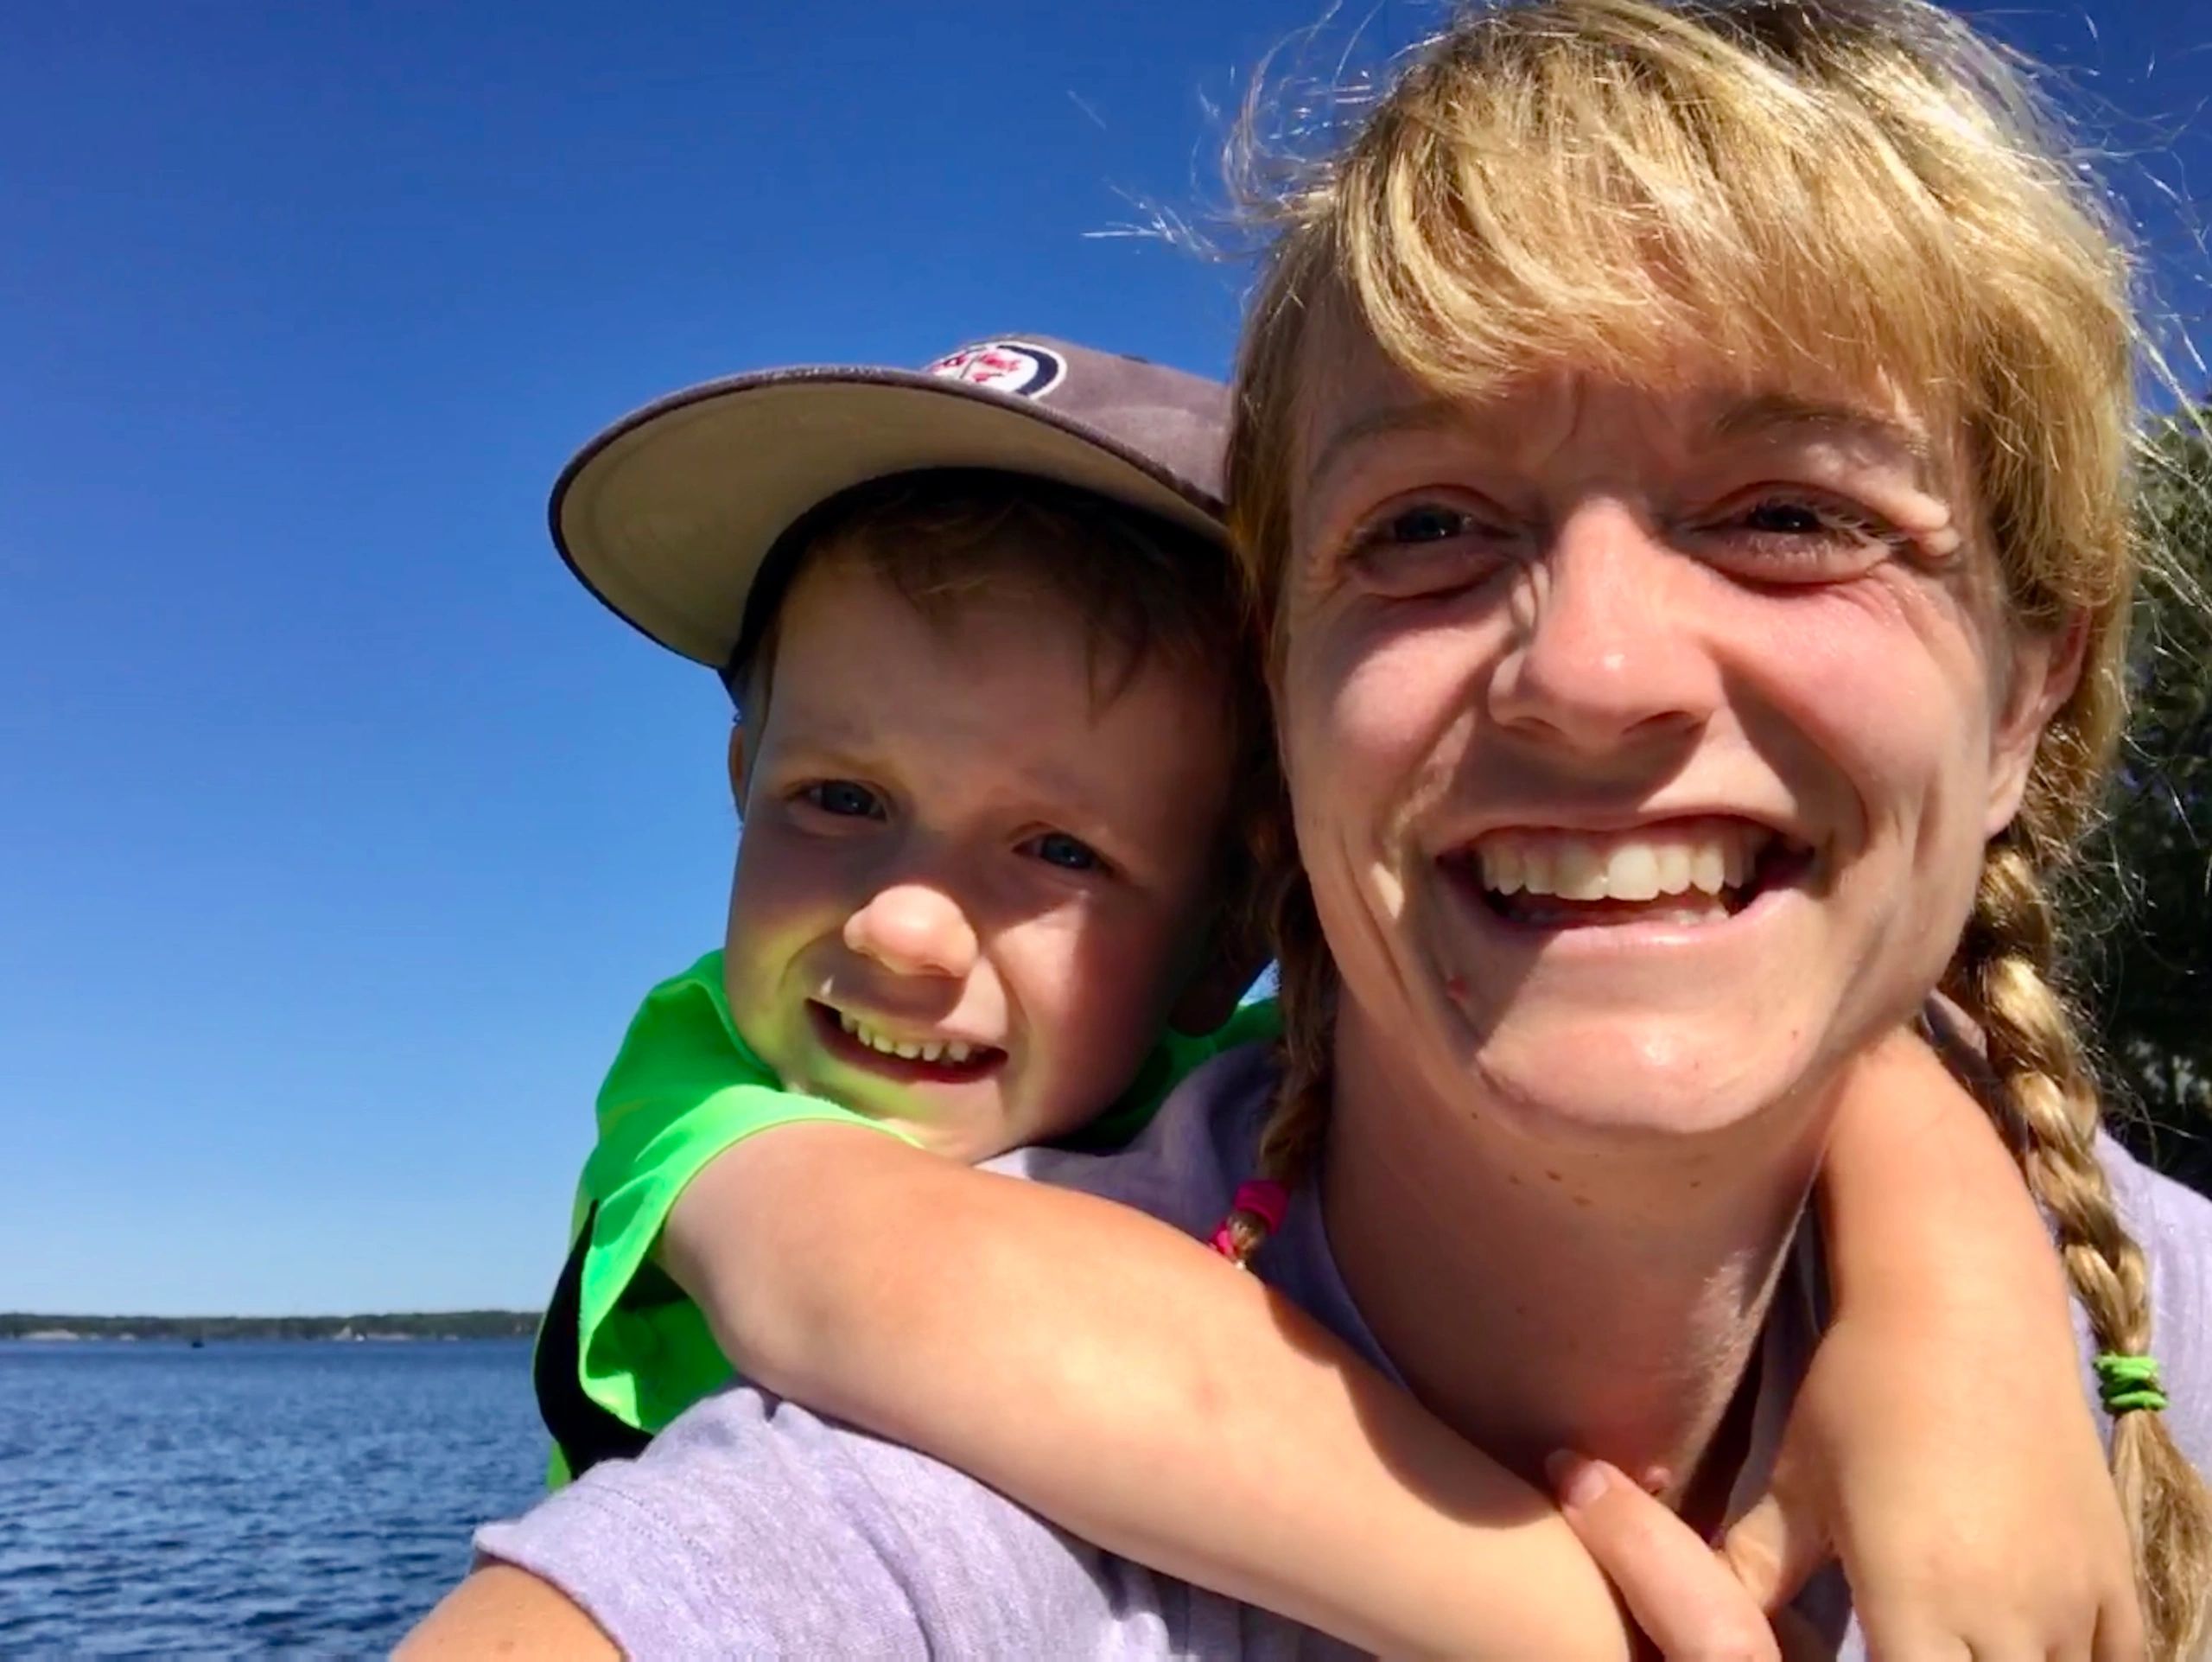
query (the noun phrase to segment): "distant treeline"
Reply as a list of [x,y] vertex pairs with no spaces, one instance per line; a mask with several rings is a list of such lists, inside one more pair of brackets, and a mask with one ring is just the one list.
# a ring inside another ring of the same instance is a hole
[[245,1317],[232,1316],[185,1317],[73,1315],[0,1312],[0,1339],[49,1338],[230,1340],[416,1340],[525,1338],[534,1334],[540,1317],[535,1313],[504,1309],[451,1312],[378,1314],[326,1316]]

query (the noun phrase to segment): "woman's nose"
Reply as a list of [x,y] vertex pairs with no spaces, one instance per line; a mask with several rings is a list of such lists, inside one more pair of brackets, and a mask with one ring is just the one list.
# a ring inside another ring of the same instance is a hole
[[961,977],[971,971],[977,956],[977,936],[963,908],[941,888],[918,882],[903,882],[881,888],[850,916],[842,932],[848,948],[899,975]]
[[1712,716],[1721,690],[1718,667],[1681,603],[1685,557],[1659,542],[1629,507],[1609,502],[1582,506],[1564,520],[1544,558],[1532,565],[1512,602],[1516,639],[1490,684],[1491,711],[1503,725],[1593,755],[1692,733]]

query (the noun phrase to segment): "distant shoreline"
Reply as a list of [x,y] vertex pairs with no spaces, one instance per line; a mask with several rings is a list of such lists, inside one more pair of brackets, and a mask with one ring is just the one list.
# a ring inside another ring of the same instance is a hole
[[181,1340],[207,1343],[242,1340],[392,1341],[527,1338],[535,1334],[540,1317],[537,1313],[510,1310],[474,1310],[455,1312],[361,1314],[347,1315],[264,1317],[219,1316],[102,1316],[0,1312],[0,1340],[66,1341],[95,1340]]

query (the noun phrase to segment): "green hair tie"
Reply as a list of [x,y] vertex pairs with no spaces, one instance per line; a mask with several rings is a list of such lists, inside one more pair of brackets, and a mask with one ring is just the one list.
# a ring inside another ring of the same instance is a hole
[[2107,1412],[2115,1417],[2136,1410],[2164,1411],[2169,1404],[2160,1387],[2157,1361],[2152,1355],[2104,1353],[2094,1358],[2094,1368],[2099,1380],[2101,1401]]

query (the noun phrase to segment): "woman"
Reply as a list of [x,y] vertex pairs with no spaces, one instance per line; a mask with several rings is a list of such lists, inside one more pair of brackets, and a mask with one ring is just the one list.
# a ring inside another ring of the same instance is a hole
[[[1467,1438],[1526,1470],[1567,1446],[1665,1474],[1685,1515],[1709,1525],[1756,1474],[1811,1331],[1801,1217],[1842,1070],[1942,987],[1982,1028],[1997,1111],[2056,1227],[2098,1352],[2160,1357],[2171,1406],[2115,1421],[2113,1471],[2136,1531],[2153,1652],[2191,1653],[2212,1570],[2203,1491],[2184,1457],[2212,1458],[2212,1212],[2096,1142],[2097,1101],[2050,971],[2049,882],[2093,805],[2119,721],[2117,657],[2131,574],[2126,464],[2133,423],[2125,264],[2074,175],[2032,139],[2020,93],[1964,29],[1912,3],[1740,4],[1690,15],[1619,0],[1558,0],[1468,16],[1408,69],[1332,163],[1294,190],[1247,338],[1231,484],[1241,543],[1275,631],[1277,711],[1304,872],[1281,939],[1289,1067],[1227,1063],[1179,1101],[1154,1144],[1079,1181],[1203,1229],[1239,1180],[1263,1173],[1292,1187],[1293,1207],[1257,1268],[1398,1373]],[[1113,1560],[1075,1555],[1027,1515],[945,1468],[738,1391],[681,1420],[619,1485],[554,1503],[490,1547],[556,1588],[599,1587],[666,1646],[841,1652],[1293,1653],[1297,1630]],[[1717,862],[1728,880],[1706,899],[1685,875]]]
[[[1230,492],[1279,640],[1278,711],[1310,896],[1281,940],[1287,1031],[1305,1035],[1263,1143],[1275,1174],[1294,1177],[1325,1139],[1332,1244],[1371,1328],[1427,1401],[1462,1401],[1491,1449],[1551,1446],[1605,1414],[1554,1373],[1486,1367],[1453,1337],[1524,1331],[1540,1351],[1595,1321],[1647,1330],[1661,1366],[1705,1324],[1696,1300],[1755,1287],[1711,1270],[1777,1234],[1749,1206],[1788,1194],[1821,1120],[1805,1092],[1939,982],[1982,1029],[1999,1115],[2057,1236],[2100,1351],[2148,1350],[2153,1282],[2118,1207],[2081,1041],[2051,982],[2055,921],[2047,889],[2093,812],[2122,717],[2120,662],[2134,559],[2124,482],[2133,428],[2125,260],[1996,54],[1933,9],[1755,3],[1678,16],[1600,1],[1475,17],[1423,55],[1312,193],[1294,198],[1249,337]],[[1630,949],[1529,893],[1682,815],[1747,824],[1764,850],[1740,912],[1719,927]],[[2212,1556],[2203,1487],[2158,1415],[2118,1420],[2112,1454],[2162,1652],[2202,1640]],[[1581,1296],[1531,1300],[1527,1280],[1470,1275],[1439,1305],[1433,1269],[1471,1245],[1423,1238],[1403,1180],[1409,1148],[1490,1226],[1477,1253],[1560,1257],[1560,1190],[1587,1212],[1566,1270]],[[1678,1179],[1673,1245],[1713,1229],[1675,1306],[1656,1296],[1643,1235],[1588,1226],[1650,1205],[1685,1137],[1733,1147],[1726,1194]],[[1743,1323],[1722,1317],[1712,1342],[1744,1344]],[[1342,1220],[1396,1216],[1370,1239]]]

